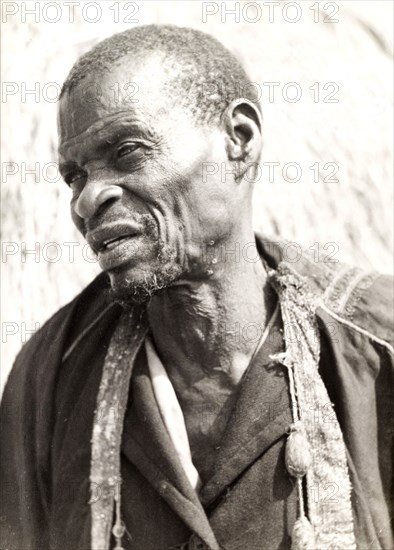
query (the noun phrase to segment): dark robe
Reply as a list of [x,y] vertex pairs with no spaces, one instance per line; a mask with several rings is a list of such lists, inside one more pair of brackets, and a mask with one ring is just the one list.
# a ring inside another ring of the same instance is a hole
[[[139,352],[131,383],[122,439],[122,513],[127,530],[123,544],[127,550],[170,549],[189,541],[189,548],[274,549],[290,548],[292,530],[297,514],[297,501],[294,483],[284,467],[284,447],[292,419],[286,374],[268,358],[280,343],[271,341],[261,349],[243,379],[238,398],[216,456],[212,473],[197,494],[189,484],[160,416],[150,382],[144,352]],[[89,480],[93,418],[106,351],[121,312],[120,307],[109,303],[107,297],[108,279],[103,273],[72,302],[60,310],[21,350],[8,380],[1,405],[0,466],[2,503],[0,512],[1,548],[12,550],[88,550],[90,546],[90,498],[100,498],[100,487],[91,489]],[[326,386],[344,436],[352,488],[352,501],[356,538],[359,549],[392,549],[393,543],[391,527],[393,476],[393,357],[387,344],[392,340],[392,307],[389,302],[393,279],[385,276],[359,276],[352,287],[343,283],[339,266],[331,271],[303,257],[290,265],[309,281],[316,292],[330,285],[330,305],[346,322],[336,323],[325,309],[319,308],[316,313],[321,341],[320,372]],[[258,237],[258,245],[267,269],[274,269],[282,259],[280,246]],[[330,504],[335,497],[335,487],[316,487],[316,497]]]

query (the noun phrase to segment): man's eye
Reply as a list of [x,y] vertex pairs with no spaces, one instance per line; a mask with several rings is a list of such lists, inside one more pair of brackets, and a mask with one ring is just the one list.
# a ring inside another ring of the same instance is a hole
[[77,181],[82,178],[86,176],[85,175],[83,172],[78,171],[74,171],[67,174],[64,178],[65,182],[70,186]]
[[140,144],[138,143],[128,143],[119,147],[116,152],[116,156],[118,159],[136,151],[136,150],[140,148]]

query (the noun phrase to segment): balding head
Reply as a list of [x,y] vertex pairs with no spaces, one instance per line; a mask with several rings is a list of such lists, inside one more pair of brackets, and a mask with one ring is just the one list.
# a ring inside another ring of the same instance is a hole
[[161,93],[169,96],[175,105],[188,107],[198,123],[218,124],[228,105],[234,100],[240,98],[248,98],[260,111],[256,88],[235,56],[213,37],[198,30],[167,25],[150,25],[133,28],[113,36],[101,42],[78,60],[71,70],[63,86],[62,95],[72,90],[89,77],[94,77],[96,82],[100,82],[100,78],[120,67],[127,69],[128,65],[141,64],[152,57],[160,60],[160,66],[167,77],[161,81]]

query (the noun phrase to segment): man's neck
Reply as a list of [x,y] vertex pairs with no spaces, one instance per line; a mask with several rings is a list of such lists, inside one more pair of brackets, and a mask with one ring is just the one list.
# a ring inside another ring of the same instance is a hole
[[214,386],[216,380],[219,386],[229,389],[237,385],[248,365],[269,317],[273,310],[274,300],[273,294],[266,282],[266,272],[260,259],[256,260],[257,250],[253,251],[254,237],[240,242],[240,254],[219,254],[209,266],[213,272],[210,276],[182,281],[154,297],[148,308],[149,321],[156,346],[169,375],[178,393],[198,383],[202,378],[211,379]]

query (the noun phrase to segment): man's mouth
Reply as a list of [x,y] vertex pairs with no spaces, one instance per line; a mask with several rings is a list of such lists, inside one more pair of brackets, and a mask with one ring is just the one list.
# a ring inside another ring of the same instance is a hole
[[129,261],[134,256],[138,249],[134,239],[142,234],[142,228],[139,224],[128,221],[126,222],[114,222],[108,223],[95,230],[87,232],[86,239],[98,258],[101,268],[105,270],[111,269],[119,266]]
[[126,235],[118,237],[111,239],[105,240],[102,244],[98,250],[98,254],[105,251],[114,249],[117,245],[126,240],[130,238],[133,235]]

